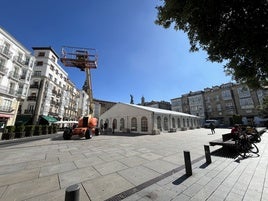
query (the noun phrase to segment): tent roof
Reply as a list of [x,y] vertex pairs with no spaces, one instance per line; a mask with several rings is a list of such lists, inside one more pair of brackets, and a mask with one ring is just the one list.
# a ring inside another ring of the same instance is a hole
[[170,114],[183,116],[192,117],[199,117],[197,116],[185,113],[174,111],[162,109],[156,108],[145,106],[138,105],[132,104],[121,103],[119,104],[124,104],[129,106],[134,107],[148,111],[156,113],[166,114]]

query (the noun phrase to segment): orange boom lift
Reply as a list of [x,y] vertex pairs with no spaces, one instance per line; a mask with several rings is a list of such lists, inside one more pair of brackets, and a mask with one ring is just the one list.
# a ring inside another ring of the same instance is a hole
[[97,59],[96,50],[91,48],[85,48],[71,47],[65,46],[63,47],[62,48],[62,54],[60,59],[63,64],[67,67],[74,67],[78,68],[82,71],[85,71],[86,75],[87,93],[89,97],[89,113],[87,116],[81,117],[78,121],[78,125],[74,128],[70,130],[71,129],[68,129],[64,130],[63,137],[65,140],[69,140],[74,135],[79,135],[80,137],[84,137],[87,139],[91,139],[93,134],[98,135],[99,131],[97,127],[96,128],[98,119],[93,117],[93,102],[92,87],[90,69],[96,69],[97,67]]

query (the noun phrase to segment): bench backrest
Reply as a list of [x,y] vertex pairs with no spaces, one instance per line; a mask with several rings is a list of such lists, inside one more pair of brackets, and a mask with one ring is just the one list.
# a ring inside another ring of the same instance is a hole
[[233,138],[233,134],[231,133],[226,133],[228,134],[223,134],[222,136],[222,140],[225,141],[227,141]]

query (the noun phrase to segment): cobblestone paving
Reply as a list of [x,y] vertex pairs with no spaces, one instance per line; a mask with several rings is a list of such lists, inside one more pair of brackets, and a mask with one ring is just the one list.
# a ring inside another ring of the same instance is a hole
[[[193,164],[193,176],[186,178],[184,168],[166,177],[166,173],[184,165],[183,150],[190,151],[192,160],[204,157],[204,147],[209,141],[220,138],[222,134],[230,132],[230,129],[216,129],[216,134],[210,135],[210,129],[194,129],[196,130],[179,131],[175,133],[161,133],[161,135],[122,136],[118,135],[106,135],[96,136],[89,140],[75,138],[69,141],[64,141],[61,136],[34,141],[5,145],[0,143],[0,200],[6,201],[11,200],[41,200],[64,200],[65,188],[77,182],[80,186],[80,201],[87,201],[105,200],[139,186],[145,186],[124,200],[223,200],[268,200],[267,160],[268,154],[266,133],[263,134],[262,142],[258,144],[260,151],[260,157],[254,156],[242,160],[212,155],[212,164],[206,166],[203,159]],[[155,180],[157,178],[162,178],[146,186],[146,182]],[[211,151],[218,150],[220,146],[210,147]]]

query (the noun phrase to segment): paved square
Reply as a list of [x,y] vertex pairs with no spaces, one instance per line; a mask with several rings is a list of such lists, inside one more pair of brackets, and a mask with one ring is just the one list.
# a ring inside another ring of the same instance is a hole
[[[131,192],[125,200],[206,200],[267,200],[268,190],[268,138],[267,133],[263,134],[261,143],[257,144],[260,150],[260,157],[254,156],[241,160],[216,156],[212,155],[212,164],[204,166],[204,159],[193,164],[193,175],[185,180],[185,168],[166,176],[170,171],[183,167],[184,163],[183,150],[190,150],[192,161],[204,156],[204,145],[208,145],[209,141],[221,138],[221,135],[230,132],[230,129],[216,129],[216,135],[209,135],[209,129],[202,129],[179,131],[172,133],[162,133],[158,135],[143,135],[134,137],[115,135],[106,135],[94,136],[91,140],[77,139],[65,141],[60,137],[6,145],[0,142],[0,200],[64,200],[65,188],[76,183],[80,184],[80,200],[85,201],[105,200],[124,192],[135,191],[134,195]],[[220,148],[219,146],[210,147],[211,152]],[[149,186],[138,187],[149,181]],[[158,178],[162,178],[154,183],[150,182]],[[141,189],[135,190],[134,186]]]

